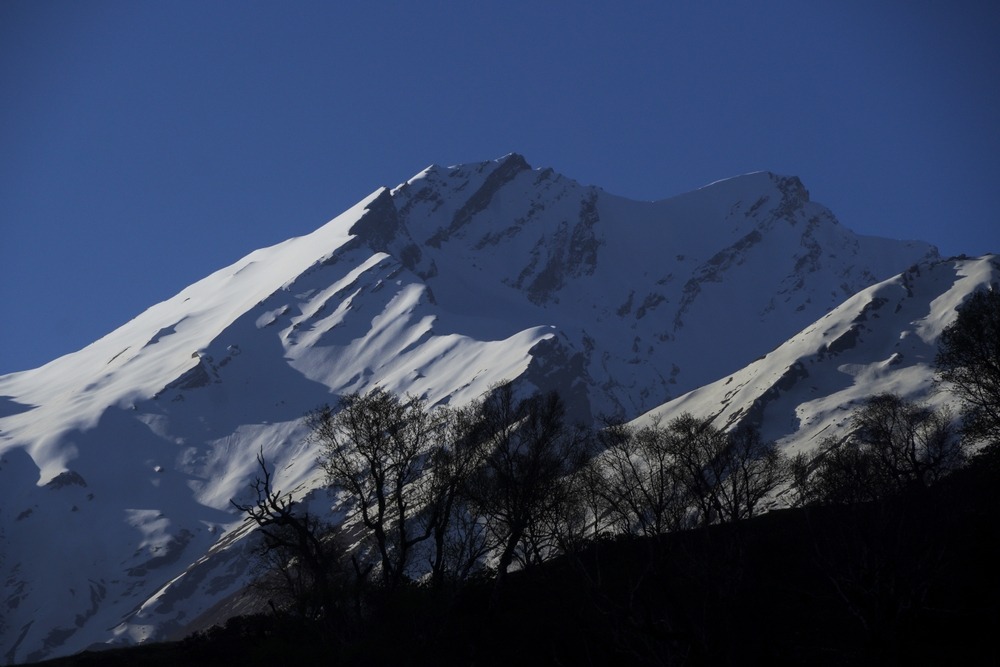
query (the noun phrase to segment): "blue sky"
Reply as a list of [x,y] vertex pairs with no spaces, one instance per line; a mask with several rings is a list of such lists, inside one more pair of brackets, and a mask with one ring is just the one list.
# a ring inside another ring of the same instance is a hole
[[1000,18],[989,2],[537,2],[196,2],[3,0],[0,4],[0,373],[32,368],[93,341],[196,280],[257,248],[309,232],[378,187],[398,184],[431,163],[454,164],[520,152],[532,163],[633,199],[666,198],[728,176],[763,169],[800,176],[814,199],[830,207],[842,223],[860,233],[930,241],[945,254],[1000,252]]

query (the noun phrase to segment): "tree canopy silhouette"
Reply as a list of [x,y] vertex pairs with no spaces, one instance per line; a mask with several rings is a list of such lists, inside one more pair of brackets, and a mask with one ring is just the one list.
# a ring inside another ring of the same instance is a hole
[[1000,291],[992,288],[973,293],[958,309],[955,321],[942,332],[935,362],[939,378],[951,384],[963,404],[964,432],[973,439],[991,444],[1000,443]]

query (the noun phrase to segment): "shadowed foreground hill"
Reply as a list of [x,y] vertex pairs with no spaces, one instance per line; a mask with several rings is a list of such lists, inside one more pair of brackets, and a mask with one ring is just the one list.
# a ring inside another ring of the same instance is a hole
[[338,634],[346,641],[335,641],[328,632],[271,616],[237,617],[225,625],[178,642],[82,654],[38,664],[58,666],[176,665],[375,664],[623,664],[714,665],[996,664],[1000,653],[994,633],[1000,622],[1000,521],[1000,455],[984,455],[930,489],[909,491],[878,503],[777,511],[748,521],[646,539],[603,541],[512,576],[503,600],[490,610],[490,581],[475,582],[459,593],[443,594],[420,588],[406,589],[381,602],[366,622]]

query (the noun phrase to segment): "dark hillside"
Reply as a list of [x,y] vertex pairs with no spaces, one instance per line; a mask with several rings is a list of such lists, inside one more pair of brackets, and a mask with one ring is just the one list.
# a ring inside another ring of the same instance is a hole
[[1000,456],[983,456],[929,489],[909,491],[877,503],[776,511],[747,521],[645,539],[600,540],[545,564],[512,574],[500,602],[491,610],[492,581],[484,579],[448,594],[413,586],[375,603],[364,622],[333,633],[273,616],[243,617],[180,642],[83,654],[38,664],[58,666],[198,665],[393,664],[552,664],[777,665],[936,664],[997,665],[1000,657],[995,631],[1000,627]]

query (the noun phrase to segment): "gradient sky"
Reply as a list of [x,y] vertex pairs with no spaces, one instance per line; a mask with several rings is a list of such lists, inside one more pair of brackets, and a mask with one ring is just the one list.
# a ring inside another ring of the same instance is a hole
[[189,284],[254,250],[311,231],[381,185],[397,185],[428,165],[481,161],[518,151],[531,163],[633,199],[667,198],[719,179],[761,169],[799,176],[813,196],[858,233],[932,241],[944,254],[1000,252],[1000,21],[994,2],[802,2],[485,2],[86,1],[2,0],[0,4],[0,373],[32,368],[93,341]]

